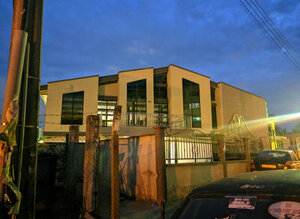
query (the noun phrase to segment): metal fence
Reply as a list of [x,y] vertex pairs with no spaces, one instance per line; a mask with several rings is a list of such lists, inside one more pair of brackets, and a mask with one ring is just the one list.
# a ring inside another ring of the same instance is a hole
[[250,157],[253,158],[261,151],[263,150],[263,146],[261,141],[258,139],[250,139],[249,141],[250,153]]
[[215,144],[216,146],[218,143],[217,141],[210,138],[191,138],[171,137],[165,137],[165,154],[166,164],[189,163],[212,162],[214,158],[214,154],[213,150]]
[[225,147],[224,145],[225,151],[226,160],[244,160],[245,158],[245,147],[242,139],[225,138],[224,141]]
[[[176,115],[171,115],[163,113],[144,113],[128,112],[125,112],[121,113],[121,124],[119,124],[123,127],[129,126],[140,127],[148,127],[159,126],[163,127],[180,128],[192,128],[192,116]],[[107,127],[112,126],[112,122],[107,122],[106,117],[102,118],[102,116],[100,116],[100,126],[103,127]]]

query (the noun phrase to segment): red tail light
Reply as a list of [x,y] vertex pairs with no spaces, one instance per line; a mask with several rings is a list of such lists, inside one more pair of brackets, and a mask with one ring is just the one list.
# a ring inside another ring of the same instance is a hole
[[254,161],[252,159],[251,161],[251,165],[250,163],[251,171],[255,171],[256,168],[255,167]]

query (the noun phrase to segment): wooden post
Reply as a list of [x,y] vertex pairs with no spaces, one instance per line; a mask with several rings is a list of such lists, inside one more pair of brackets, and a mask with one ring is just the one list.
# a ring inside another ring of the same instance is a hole
[[86,130],[85,147],[84,162],[83,185],[83,207],[84,211],[90,213],[95,210],[96,190],[96,169],[97,163],[96,165],[97,159],[97,147],[99,144],[99,116],[89,115],[87,117]]
[[156,181],[157,189],[157,204],[161,204],[162,201],[166,201],[166,174],[165,155],[165,151],[164,134],[164,130],[162,127],[156,126],[155,128],[154,126],[155,132],[155,142],[156,162],[156,167],[157,177]]
[[121,117],[121,106],[116,106],[114,112],[113,123],[111,140],[110,144],[111,152],[111,217],[112,219],[116,219],[120,218],[119,199],[120,199],[119,194],[119,133]]
[[224,136],[223,135],[219,135],[218,138],[218,148],[220,161],[223,165],[223,171],[224,177],[227,177],[227,170],[226,161],[226,157],[224,149],[225,144],[224,140]]

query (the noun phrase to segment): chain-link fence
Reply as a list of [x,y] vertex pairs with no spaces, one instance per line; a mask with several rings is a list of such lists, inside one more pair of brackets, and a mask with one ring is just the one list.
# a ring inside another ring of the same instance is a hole
[[37,217],[42,218],[78,218],[80,214],[80,210],[82,205],[82,194],[83,172],[84,144],[82,143],[66,142],[64,143],[49,143],[39,144],[38,148],[39,152],[37,183],[37,199],[36,203],[37,207]]

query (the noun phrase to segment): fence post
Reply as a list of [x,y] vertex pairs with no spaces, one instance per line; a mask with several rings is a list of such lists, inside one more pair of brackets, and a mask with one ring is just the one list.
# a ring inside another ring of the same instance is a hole
[[120,218],[120,213],[119,204],[120,200],[119,193],[119,133],[121,117],[121,111],[122,107],[120,106],[116,106],[114,111],[113,122],[112,132],[110,145],[111,151],[111,217],[112,219],[116,219]]
[[156,162],[156,167],[157,177],[156,181],[157,191],[157,202],[159,205],[162,201],[166,201],[166,191],[167,187],[166,186],[166,172],[165,157],[164,128],[157,126],[154,127],[155,131],[155,142]]
[[69,128],[69,132],[66,136],[66,161],[65,183],[65,188],[71,193],[75,192],[76,188],[76,182],[73,182],[76,180],[74,176],[74,158],[72,152],[77,145],[78,147],[79,139],[79,126],[70,126]]
[[97,147],[99,144],[99,116],[89,115],[87,117],[86,128],[85,147],[84,162],[83,185],[83,207],[84,211],[90,213],[95,210],[96,180],[97,153]]
[[218,148],[220,161],[223,165],[223,171],[224,177],[227,177],[227,170],[226,161],[226,157],[224,149],[225,144],[224,137],[223,135],[218,135]]
[[243,142],[245,150],[245,160],[250,160],[251,159],[250,150],[249,143],[249,139],[245,137],[243,138]]

